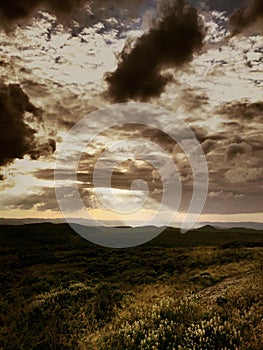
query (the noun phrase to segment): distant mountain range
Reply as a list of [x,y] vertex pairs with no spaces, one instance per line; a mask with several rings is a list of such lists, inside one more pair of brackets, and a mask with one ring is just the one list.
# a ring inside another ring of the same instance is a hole
[[[200,228],[208,225],[216,228],[220,228],[224,229],[229,228],[245,228],[259,230],[263,230],[263,223],[246,221],[248,222],[210,222],[206,221],[204,222],[200,222],[196,223],[195,227]],[[46,219],[26,218],[24,219],[0,218],[0,225],[21,225],[28,224],[45,223],[49,222],[50,223],[58,224],[65,223],[65,219]],[[85,220],[81,219],[81,224],[89,226],[101,226],[98,224],[94,223],[94,221]],[[120,222],[107,221],[106,224],[111,227],[122,226]],[[70,222],[76,222],[76,219],[71,219]],[[135,223],[136,227],[139,223]],[[178,223],[175,227],[179,227]]]
[[205,225],[210,225],[216,228],[245,228],[259,230],[263,230],[263,223],[253,222],[249,222],[250,221],[246,222],[204,222],[198,223],[198,227],[207,226]]
[[42,223],[15,225],[0,225],[0,238],[1,246],[15,246],[25,250],[28,247],[39,246],[43,247],[54,246],[94,246],[93,241],[101,246],[116,248],[133,247],[139,244],[150,247],[184,247],[207,246],[223,246],[227,247],[252,246],[263,246],[263,231],[246,228],[214,228],[210,224],[190,231],[182,235],[179,229],[170,227],[166,228],[160,233],[158,233],[159,229],[153,226],[149,226],[133,228],[123,227],[118,228],[114,227],[90,227],[78,225],[78,234],[67,223],[58,224],[43,222]]

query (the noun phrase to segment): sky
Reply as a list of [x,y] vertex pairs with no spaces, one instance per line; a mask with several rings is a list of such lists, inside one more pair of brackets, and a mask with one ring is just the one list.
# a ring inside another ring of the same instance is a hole
[[[194,184],[191,163],[182,149],[190,142],[180,128],[179,118],[190,127],[202,147],[207,164],[209,180],[206,202],[199,221],[263,221],[262,208],[263,183],[262,130],[263,102],[263,0],[217,0],[192,0],[188,2],[181,0],[111,0],[88,1],[70,0],[59,2],[54,0],[6,1],[0,0],[0,72],[0,218],[62,218],[54,188],[63,188],[67,196],[71,197],[76,183],[85,208],[72,204],[65,215],[72,217],[81,217],[87,213],[102,223],[107,221],[136,222],[152,217],[159,209],[164,193],[164,180],[169,183],[175,176],[162,156],[164,152],[176,164],[182,189],[162,212],[163,217],[176,212],[176,220],[181,221],[188,211],[194,188],[203,184]],[[140,122],[131,114],[125,116],[130,123],[120,124],[120,116],[116,113],[116,126],[102,132],[107,124],[107,113],[94,120],[89,114],[114,104],[130,102],[144,103],[163,108],[172,113],[157,114],[158,129]],[[54,177],[62,144],[71,128],[83,118],[87,121],[78,138],[70,140],[70,145],[63,154],[63,167],[59,167],[55,182]],[[113,196],[123,206],[132,198],[136,204],[144,203],[143,208],[124,214],[110,208],[105,203],[113,203]],[[99,181],[94,184],[94,171],[98,159],[104,160],[97,168],[97,178],[103,180],[112,174],[111,182]],[[76,154],[81,154],[75,175],[70,167]],[[181,135],[178,145],[163,129]],[[132,193],[131,189],[138,179],[143,179],[148,185],[148,191],[141,182]],[[88,142],[96,130],[102,130],[92,141]],[[179,208],[174,207],[180,196]],[[158,160],[157,169],[153,159]]]

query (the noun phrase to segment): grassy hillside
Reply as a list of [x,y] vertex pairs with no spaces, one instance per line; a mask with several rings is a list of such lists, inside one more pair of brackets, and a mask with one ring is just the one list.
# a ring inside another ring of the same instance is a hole
[[[181,234],[179,229],[173,228],[167,228],[159,235],[152,240],[144,244],[143,246],[179,247],[210,246],[233,242],[238,242],[242,244],[252,243],[250,244],[263,245],[263,231],[243,228],[218,229],[208,225],[207,226],[187,232],[186,234]],[[63,245],[63,244],[76,246],[80,245],[87,246],[95,246],[95,245],[79,236],[68,224],[63,224],[41,223],[43,224],[13,225],[0,225],[0,239],[2,245],[31,245],[35,246],[40,245]],[[115,230],[111,226],[102,230],[109,235]],[[147,228],[141,227],[132,230],[135,232],[141,232],[142,236]],[[95,230],[99,230],[97,227]]]
[[111,249],[97,246],[83,239],[63,223],[58,225],[46,223],[20,226],[0,226],[0,267],[1,296],[0,303],[0,349],[174,349],[258,349],[263,349],[263,341],[262,337],[263,285],[262,263],[263,259],[263,232],[243,229],[217,230],[209,226],[183,235],[176,230],[168,228],[158,237],[142,246],[125,249]]

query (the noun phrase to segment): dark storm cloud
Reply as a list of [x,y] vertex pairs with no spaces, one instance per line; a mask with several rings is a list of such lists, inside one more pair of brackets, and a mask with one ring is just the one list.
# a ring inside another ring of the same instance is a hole
[[253,134],[250,140],[249,139],[249,144],[251,145],[254,152],[260,152],[260,157],[263,163],[263,153],[262,155],[263,148],[263,144],[262,133],[260,129],[259,129],[257,133]]
[[247,0],[189,0],[189,3],[193,6],[204,6],[208,9],[213,11],[214,10],[222,12],[226,12],[228,14],[232,13],[234,9],[236,9],[240,7]]
[[207,154],[211,152],[215,147],[217,143],[215,140],[207,139],[201,144],[201,145],[205,154]]
[[237,101],[233,102],[227,103],[225,105],[221,107],[217,110],[220,114],[225,115],[232,119],[238,119],[250,121],[259,119],[258,120],[263,118],[263,102],[260,101],[251,103],[252,102],[246,101]]
[[65,14],[71,12],[75,8],[79,6],[83,1],[81,0],[66,0],[62,1],[58,0],[10,0],[8,1],[4,0],[0,0],[0,13],[2,20],[9,21],[15,21],[24,18],[29,17],[33,11],[41,6],[47,7],[47,8],[52,10],[57,13]]
[[30,154],[32,159],[36,160],[37,159],[41,156],[46,156],[55,152],[56,148],[56,143],[54,139],[49,138],[46,142],[42,143],[37,145],[34,150],[32,150]]
[[232,28],[232,34],[235,35],[243,31],[243,30],[251,25],[257,21],[257,20],[262,19],[263,21],[263,1],[261,0],[252,0],[245,6],[243,6],[236,11],[234,12],[230,18],[230,24]]
[[59,16],[61,15],[64,16],[70,14],[75,10],[79,10],[83,4],[87,3],[99,9],[104,9],[105,6],[112,9],[116,6],[122,6],[126,7],[131,10],[136,9],[144,0],[137,0],[133,1],[125,0],[127,1],[119,0],[98,0],[94,1],[88,0],[25,0],[12,0],[8,1],[4,0],[0,0],[0,16],[2,23],[8,24],[13,23],[17,23],[19,20],[28,18],[34,14],[34,12],[40,8],[44,8]]
[[224,140],[226,137],[223,132],[218,131],[217,133],[210,133],[206,128],[194,125],[195,126],[191,126],[191,128],[196,137],[201,144],[207,140],[208,139],[213,141],[217,141]]
[[205,93],[197,93],[195,88],[185,88],[182,93],[182,95],[181,99],[184,107],[187,111],[191,112],[197,109],[200,109],[208,105],[209,101],[208,95]]
[[150,30],[141,36],[134,44],[128,40],[123,50],[119,56],[118,68],[113,73],[107,73],[105,77],[108,87],[107,96],[114,101],[126,101],[130,99],[142,100],[146,100],[152,97],[160,95],[168,82],[172,81],[172,75],[162,73],[163,69],[170,68],[179,68],[193,59],[193,54],[202,47],[204,36],[204,28],[199,17],[196,9],[186,5],[184,0],[178,0],[172,5],[161,5],[159,18]]
[[231,161],[238,155],[242,155],[247,153],[251,150],[251,146],[244,142],[240,143],[234,143],[229,145],[226,149],[225,153],[226,159],[227,161]]
[[41,143],[36,138],[37,131],[28,125],[25,116],[27,111],[30,115],[30,119],[42,124],[40,111],[29,101],[29,97],[24,92],[19,85],[15,84],[6,85],[2,83],[0,86],[0,126],[1,124],[0,133],[0,167],[9,164],[17,158],[20,159],[27,155],[29,155],[32,159],[36,159],[40,156],[49,154],[54,152],[56,146],[54,140],[50,139]]

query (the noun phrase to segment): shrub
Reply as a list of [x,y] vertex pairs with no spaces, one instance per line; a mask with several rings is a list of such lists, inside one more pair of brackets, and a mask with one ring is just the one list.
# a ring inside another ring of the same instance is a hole
[[115,322],[115,326],[105,335],[103,340],[100,345],[100,349],[130,350],[135,349],[150,349],[171,350],[175,349],[182,350],[202,350],[206,349],[213,350],[233,350],[240,349],[241,339],[241,331],[235,327],[233,323],[224,319],[219,312],[202,306],[197,297],[189,296],[179,300],[171,297],[159,298],[150,308],[146,305],[133,305],[128,314],[126,313]]

